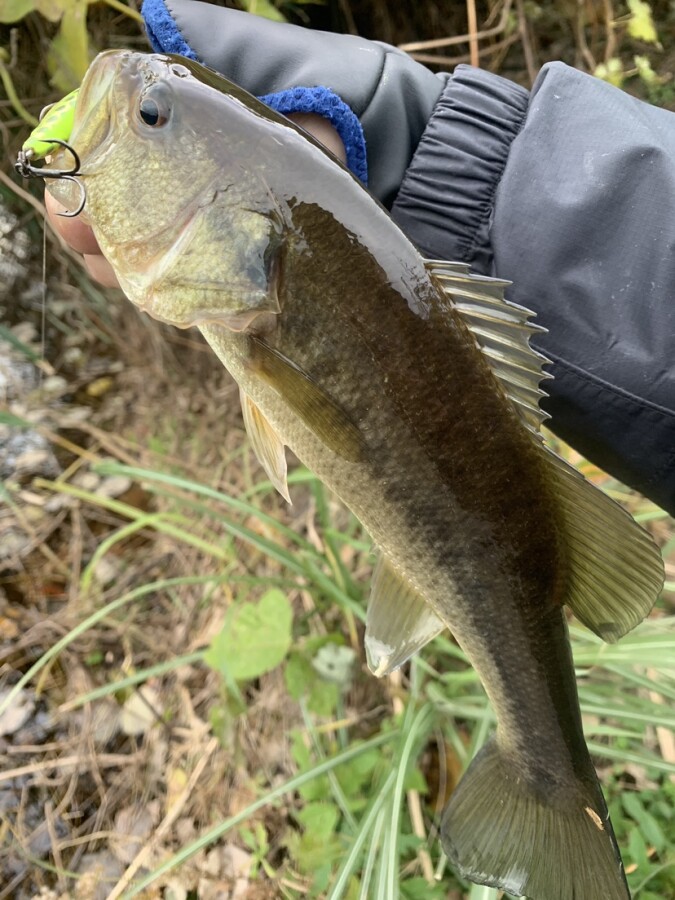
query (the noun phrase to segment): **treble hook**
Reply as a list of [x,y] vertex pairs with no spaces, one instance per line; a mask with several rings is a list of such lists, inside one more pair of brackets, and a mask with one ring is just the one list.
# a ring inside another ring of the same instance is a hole
[[33,150],[19,151],[18,158],[14,168],[24,178],[32,177],[61,179],[70,181],[76,184],[80,192],[81,199],[76,210],[56,214],[63,217],[75,217],[81,213],[85,206],[87,197],[85,185],[76,177],[79,173],[81,162],[79,156],[73,147],[65,141],[57,138],[44,139],[43,143],[56,144],[67,150],[73,156],[74,164],[71,169],[52,169],[36,166],[31,163]]

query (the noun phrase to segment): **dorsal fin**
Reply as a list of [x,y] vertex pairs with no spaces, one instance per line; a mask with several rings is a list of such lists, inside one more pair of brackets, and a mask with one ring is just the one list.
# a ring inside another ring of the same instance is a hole
[[549,362],[547,358],[530,347],[529,340],[531,334],[546,331],[528,320],[534,315],[530,310],[504,300],[504,290],[511,282],[470,273],[467,265],[460,263],[447,263],[435,260],[426,263],[430,272],[439,283],[455,310],[461,317],[476,339],[491,367],[524,423],[538,435],[540,425],[550,416],[540,408],[539,400],[547,394],[540,389],[540,380],[551,377],[541,367]]
[[525,425],[534,437],[547,465],[548,478],[552,481],[567,549],[568,580],[566,602],[578,618],[605,641],[614,642],[639,623],[650,611],[663,585],[664,573],[660,551],[651,538],[628,513],[559,457],[543,441],[539,427],[548,416],[539,407],[540,398],[547,395],[538,387],[540,380],[551,376],[541,370],[548,360],[529,346],[530,334],[546,330],[529,322],[532,313],[523,307],[505,301],[503,294],[508,282],[469,274],[463,265],[434,261],[427,264],[452,306],[471,331]]

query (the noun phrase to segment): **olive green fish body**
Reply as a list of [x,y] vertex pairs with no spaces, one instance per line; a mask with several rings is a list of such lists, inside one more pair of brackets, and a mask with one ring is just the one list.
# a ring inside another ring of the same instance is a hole
[[[551,694],[546,688],[549,646],[547,612],[558,622],[565,589],[564,549],[556,525],[556,510],[539,453],[500,394],[489,366],[476,358],[475,342],[463,324],[442,313],[443,297],[410,247],[402,244],[397,253],[410,255],[409,286],[393,287],[382,278],[377,258],[324,209],[301,207],[293,212],[293,224],[306,248],[303,254],[288,253],[280,302],[283,312],[274,330],[259,340],[295,363],[327,397],[338,396],[346,418],[357,425],[364,441],[359,460],[346,459],[316,436],[256,371],[257,342],[217,326],[201,327],[209,341],[238,382],[264,412],[284,442],[355,512],[386,557],[396,561],[401,571],[451,629],[470,656],[504,720],[503,726],[524,766],[537,741],[531,723],[550,723],[559,743],[560,759],[549,759],[552,770],[571,765]],[[320,268],[321,299],[307,316],[305,299],[317,281],[317,264]],[[349,273],[339,273],[342,254],[350,255]],[[510,660],[501,661],[505,634],[509,636]],[[537,659],[531,648],[545,647],[544,659]],[[550,755],[551,733],[542,737]],[[448,392],[449,384],[461,385],[461,391]],[[321,235],[310,244],[304,234]],[[523,689],[511,691],[519,679]]]
[[[497,734],[474,759],[445,812],[441,835],[450,859],[468,878],[538,900],[625,900],[629,895],[606,809],[584,741],[563,603],[606,640],[615,640],[647,614],[664,578],[656,548],[627,515],[546,449],[538,434],[541,362],[528,346],[528,313],[503,302],[503,285],[470,275],[459,265],[426,263],[386,213],[313,139],[226,80],[188,60],[111,51],[97,58],[80,88],[71,140],[81,159],[89,219],[130,300],[155,317],[182,327],[197,325],[240,386],[245,422],[255,450],[273,483],[287,497],[285,445],[346,502],[371,534],[379,552],[368,613],[366,641],[370,665],[378,675],[392,670],[448,625],[476,668],[497,714]],[[53,188],[67,204],[72,186],[61,183]]]

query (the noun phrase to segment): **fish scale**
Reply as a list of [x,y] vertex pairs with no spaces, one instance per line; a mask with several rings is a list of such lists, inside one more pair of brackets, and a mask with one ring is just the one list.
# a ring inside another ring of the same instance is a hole
[[[627,900],[629,893],[607,809],[583,738],[564,604],[604,640],[615,641],[647,615],[663,583],[663,564],[652,540],[627,514],[548,449],[539,432],[543,358],[529,347],[530,312],[504,301],[505,282],[473,276],[463,264],[423,260],[382,207],[310,136],[217,74],[181,57],[110,51],[95,59],[78,93],[71,142],[81,158],[87,217],[126,294],[141,310],[181,328],[197,325],[238,384],[253,446],[273,483],[286,497],[286,445],[356,513],[380,551],[367,612],[366,645],[369,663],[378,676],[397,668],[447,625],[474,664],[497,715],[497,732],[474,758],[444,812],[440,836],[451,863],[468,879],[539,900]],[[73,185],[49,185],[64,204],[73,203]]]

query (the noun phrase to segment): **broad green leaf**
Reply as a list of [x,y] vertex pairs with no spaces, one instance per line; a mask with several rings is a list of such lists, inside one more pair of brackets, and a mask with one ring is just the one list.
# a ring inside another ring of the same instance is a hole
[[628,848],[630,855],[639,868],[646,868],[649,864],[647,849],[645,842],[638,828],[636,826],[630,833],[628,843]]
[[6,24],[18,21],[29,13],[32,12],[36,5],[35,0],[3,0],[0,3],[0,23]]
[[292,609],[287,597],[279,589],[272,589],[265,594],[258,604],[247,602],[233,606],[228,610],[222,630],[214,639],[204,658],[207,664],[228,678],[236,680],[253,679],[273,669],[283,661],[291,645]]
[[628,25],[628,34],[635,39],[650,43],[658,43],[658,37],[654,23],[650,4],[641,0],[628,0],[628,5],[631,15]]
[[335,832],[339,816],[339,809],[333,804],[325,802],[308,803],[296,816],[305,831],[311,831],[314,836],[319,840],[327,839]]
[[289,694],[294,700],[299,701],[309,690],[315,678],[311,664],[302,654],[294,652],[289,657],[285,665],[284,674],[285,683]]
[[35,8],[43,17],[52,22],[58,22],[61,18],[66,8],[70,6],[72,0],[34,0],[34,4]]
[[318,678],[315,678],[310,688],[307,703],[308,710],[318,716],[326,718],[332,715],[337,705],[340,693],[339,687],[335,684]]
[[382,752],[372,751],[363,754],[354,760],[336,769],[335,774],[346,796],[350,799],[361,801],[370,799],[370,792],[366,789],[368,784],[372,779],[378,765],[382,760]]
[[296,816],[303,828],[302,836],[293,831],[286,837],[286,843],[301,872],[311,875],[314,890],[323,888],[327,884],[332,862],[340,856],[343,850],[343,846],[336,833],[339,816],[339,810],[334,804],[326,802],[314,802],[307,804]]
[[52,41],[48,57],[48,68],[50,72],[52,85],[67,94],[81,83],[90,61],[89,38],[86,25],[87,5],[86,0],[64,0],[64,12],[58,32]]

